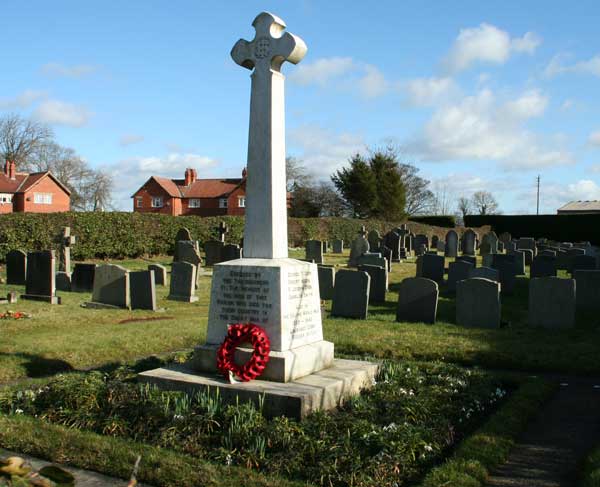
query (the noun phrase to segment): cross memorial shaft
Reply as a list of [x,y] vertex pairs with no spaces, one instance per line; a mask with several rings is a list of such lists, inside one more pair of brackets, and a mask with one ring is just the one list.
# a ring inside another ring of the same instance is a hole
[[248,153],[248,173],[246,190],[247,198],[244,235],[244,258],[288,258],[286,172],[284,88],[284,77],[280,70],[285,61],[295,64],[301,61],[307,50],[305,43],[298,37],[284,31],[285,23],[275,15],[263,11],[252,23],[256,31],[255,37],[251,42],[241,39],[232,48],[231,55],[236,63],[252,71]]

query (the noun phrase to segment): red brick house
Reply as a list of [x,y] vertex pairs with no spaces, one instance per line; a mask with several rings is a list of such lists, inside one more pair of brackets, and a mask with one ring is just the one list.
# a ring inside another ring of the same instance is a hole
[[3,172],[0,172],[0,214],[19,212],[42,213],[65,212],[70,211],[70,191],[50,172],[27,173],[17,172],[15,163],[11,161],[6,161]]
[[187,168],[184,179],[171,179],[155,176],[150,177],[142,187],[133,194],[133,211],[138,212],[146,212],[167,214],[175,216],[184,215],[212,216],[229,215],[245,215],[246,169],[242,170],[242,178],[216,179],[198,179],[196,170]]

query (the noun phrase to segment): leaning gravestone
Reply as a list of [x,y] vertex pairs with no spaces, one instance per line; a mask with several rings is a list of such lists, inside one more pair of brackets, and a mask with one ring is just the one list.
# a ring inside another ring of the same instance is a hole
[[469,327],[499,328],[501,315],[500,302],[500,284],[495,281],[479,278],[473,278],[464,280],[458,282],[456,288],[456,321],[458,325]]
[[465,255],[473,256],[475,255],[477,235],[473,230],[468,229],[463,233],[462,240],[462,253]]
[[477,268],[473,268],[469,270],[468,278],[481,278],[495,281],[500,282],[499,270],[487,267],[479,267]]
[[370,249],[373,252],[378,252],[380,251],[381,241],[382,240],[379,231],[375,230],[370,230],[367,236],[367,239],[369,243]]
[[27,299],[47,302],[51,304],[60,304],[60,300],[56,295],[56,262],[54,249],[51,251],[29,252],[27,255],[27,268],[25,286],[25,294],[20,297],[23,299]]
[[71,290],[74,292],[92,292],[93,290],[94,280],[96,268],[96,264],[76,263],[71,277]]
[[455,291],[457,282],[464,280],[469,278],[469,271],[475,267],[472,263],[464,261],[458,260],[449,264],[448,279],[447,283],[449,291]]
[[600,270],[576,270],[574,273],[574,278],[576,282],[576,300],[577,310],[596,313],[600,312]]
[[336,273],[335,283],[332,301],[331,315],[335,317],[341,317],[357,319],[366,319],[368,314],[368,308],[370,288],[370,277],[368,273],[359,271],[349,270],[342,269]]
[[85,303],[85,307],[94,308],[120,308],[131,309],[130,278],[128,270],[118,265],[108,264],[103,264],[96,267],[95,272],[92,296],[92,302]]
[[177,244],[178,254],[179,258],[179,262],[187,262],[192,264],[196,266],[199,272],[202,261],[200,254],[197,248],[196,242],[192,241],[178,241]]
[[396,322],[412,322],[435,323],[436,319],[439,291],[438,283],[429,279],[418,277],[414,278],[406,278],[400,283],[396,317]]
[[196,277],[197,267],[191,263],[185,262],[174,262],[172,266],[170,285],[170,291],[167,299],[171,300],[189,302],[196,302],[199,298],[195,295],[196,283]]
[[167,269],[165,266],[158,264],[150,264],[147,268],[148,271],[153,271],[154,273],[155,285],[159,285],[164,286],[167,284]]
[[340,239],[334,239],[332,243],[332,248],[333,253],[339,254],[343,253],[344,249],[344,241]]
[[27,254],[20,250],[12,250],[6,254],[6,264],[7,284],[12,285],[24,285],[26,280],[27,258]]
[[571,279],[564,279],[556,277],[531,278],[529,285],[529,321],[530,326],[538,326],[546,328],[570,328],[574,326],[575,322],[576,297],[575,292],[575,280]]
[[305,260],[309,262],[313,262],[317,264],[324,264],[323,255],[323,245],[322,241],[318,240],[307,240],[305,246]]
[[420,262],[420,272],[418,276],[423,278],[430,279],[440,284],[443,282],[444,276],[444,268],[445,260],[443,256],[429,254],[425,254],[417,259],[418,263],[417,268]]
[[388,273],[386,267],[371,265],[359,265],[358,270],[368,273],[370,277],[369,303],[384,303],[386,299],[386,293],[388,289]]
[[178,249],[177,244],[180,241],[191,241],[193,240],[190,232],[188,228],[182,227],[177,233],[175,238],[174,247],[174,257],[173,261],[176,262],[180,261],[178,253]]
[[532,260],[530,268],[530,278],[547,277],[557,277],[556,259],[555,257],[544,255],[541,253]]
[[368,252],[369,252],[370,248],[369,242],[366,238],[366,233],[364,225],[359,232],[359,236],[354,240],[351,247],[348,265],[351,267],[356,267],[359,257]]
[[445,244],[444,255],[447,257],[457,257],[458,253],[458,235],[456,231],[450,230],[446,235],[445,240]]
[[335,267],[331,266],[323,266],[319,265],[318,268],[318,274],[319,286],[320,298],[323,300],[331,300],[333,296],[333,291],[335,283]]
[[135,271],[130,273],[131,309],[140,309],[156,311],[157,309],[157,305],[155,285],[155,275],[153,270],[146,271]]

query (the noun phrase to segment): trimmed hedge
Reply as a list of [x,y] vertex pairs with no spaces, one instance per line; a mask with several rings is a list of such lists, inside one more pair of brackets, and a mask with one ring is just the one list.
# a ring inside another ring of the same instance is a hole
[[409,217],[409,221],[435,226],[446,228],[452,228],[456,227],[456,221],[455,216],[449,215],[433,215],[431,216],[417,216]]
[[545,238],[561,242],[566,241],[574,242],[589,241],[594,244],[600,244],[600,214],[559,214],[555,215],[469,215],[465,217],[465,225],[470,227],[490,225],[497,234],[508,232],[514,237],[522,237]]

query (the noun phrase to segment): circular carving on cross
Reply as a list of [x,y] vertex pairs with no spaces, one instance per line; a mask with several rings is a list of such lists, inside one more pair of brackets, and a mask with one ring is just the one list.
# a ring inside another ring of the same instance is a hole
[[271,41],[266,37],[261,37],[256,40],[255,45],[255,58],[262,59],[268,57],[271,51]]

